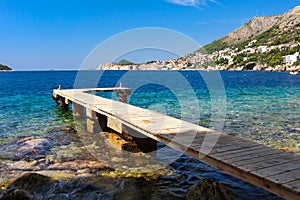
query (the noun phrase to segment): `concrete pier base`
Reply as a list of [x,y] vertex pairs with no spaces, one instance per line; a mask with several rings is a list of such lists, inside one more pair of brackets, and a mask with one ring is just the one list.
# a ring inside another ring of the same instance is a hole
[[105,132],[110,132],[113,130],[109,128],[107,124],[108,122],[107,116],[97,113],[96,114],[96,118],[99,124],[100,131]]

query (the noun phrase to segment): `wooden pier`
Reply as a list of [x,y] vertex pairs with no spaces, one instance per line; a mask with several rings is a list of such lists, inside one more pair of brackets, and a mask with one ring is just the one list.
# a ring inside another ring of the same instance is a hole
[[[60,89],[53,90],[53,98],[59,102],[63,108],[73,103],[73,112],[75,116],[81,116],[85,115],[87,118],[87,129],[92,132],[103,130],[110,128],[120,133],[134,131],[147,137],[154,141],[164,143],[170,147],[182,152],[234,176],[244,180],[252,184],[276,194],[287,199],[293,199],[300,200],[300,156],[293,153],[289,153],[267,147],[267,146],[241,139],[218,132],[184,121],[156,112],[130,105],[126,103],[129,94],[131,89],[120,87],[117,88],[68,89],[64,90]],[[93,92],[116,92],[120,102],[100,97],[93,94]],[[150,149],[156,147],[149,142]]]

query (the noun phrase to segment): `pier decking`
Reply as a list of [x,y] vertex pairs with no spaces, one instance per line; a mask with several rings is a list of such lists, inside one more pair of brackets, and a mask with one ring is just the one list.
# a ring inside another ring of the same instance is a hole
[[[300,156],[292,153],[285,152],[270,148],[266,146],[249,141],[241,139],[218,132],[184,121],[153,111],[126,104],[127,97],[130,93],[130,89],[121,87],[119,88],[105,88],[54,90],[53,97],[60,100],[60,105],[63,107],[73,103],[73,111],[75,115],[84,115],[88,116],[87,122],[88,130],[93,131],[96,126],[96,117],[102,128],[107,126],[118,132],[122,133],[126,128],[135,131],[184,153],[232,175],[244,180],[252,184],[288,199],[293,199],[300,200]],[[117,92],[120,102],[107,99],[91,94],[93,92],[104,92],[111,91]]]

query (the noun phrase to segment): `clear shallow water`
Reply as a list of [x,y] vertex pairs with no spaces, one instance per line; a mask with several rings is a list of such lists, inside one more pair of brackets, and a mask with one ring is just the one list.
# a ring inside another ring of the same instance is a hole
[[[222,79],[226,90],[226,112],[223,116],[225,120],[223,131],[243,138],[256,141],[277,148],[288,148],[295,152],[299,152],[300,146],[300,116],[299,112],[300,84],[300,76],[292,76],[287,73],[240,72],[221,72]],[[73,125],[71,112],[62,112],[51,99],[52,90],[61,84],[65,88],[72,88],[78,72],[72,71],[51,71],[49,72],[22,72],[0,73],[0,143],[6,143],[19,136],[43,135],[58,127]],[[131,72],[121,71],[106,71],[101,77],[98,87],[113,87],[121,81],[125,87],[133,88],[133,93],[129,100],[130,104],[154,110],[204,126],[210,127],[214,120],[219,120],[213,117],[211,107],[214,102],[210,96],[211,92],[208,88],[198,72],[193,71],[171,72],[163,72],[151,71],[147,72],[135,71]],[[181,196],[195,183],[206,177],[212,177],[229,185],[240,198],[252,199],[259,198],[276,198],[268,193],[247,184],[235,178],[222,173],[215,169],[184,155],[170,166],[179,174],[175,177],[162,177],[157,184],[166,189],[172,190]],[[91,78],[96,77],[98,72],[84,72],[89,78],[81,85],[88,85],[88,81],[93,82]],[[116,99],[117,97],[108,93],[103,95],[108,98]]]

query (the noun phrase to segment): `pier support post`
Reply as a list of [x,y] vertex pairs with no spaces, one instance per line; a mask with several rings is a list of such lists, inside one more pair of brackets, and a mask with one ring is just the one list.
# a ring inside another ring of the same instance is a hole
[[64,97],[60,97],[60,107],[64,108],[68,108],[69,103],[68,100],[67,101]]
[[137,145],[142,152],[145,153],[149,153],[157,150],[157,141],[151,138],[147,137],[144,135],[127,126],[123,126],[122,131],[122,135],[125,137],[129,135]]
[[97,122],[94,122],[96,121],[89,118],[87,120],[87,131],[91,133],[96,133],[100,131],[99,128],[99,124],[97,127]]
[[[127,103],[128,103],[128,97],[131,93],[131,90],[129,89],[124,89],[126,88],[117,90],[117,96],[120,102]],[[123,87],[122,83],[120,83],[120,88],[121,88]]]
[[75,103],[73,103],[73,116],[76,117],[84,117],[84,114],[85,108],[79,104]]
[[97,119],[96,112],[91,109],[87,108],[86,109],[86,116],[92,119]]
[[96,117],[100,126],[101,131],[100,129],[100,131],[105,132],[110,132],[111,130],[107,125],[108,119],[106,118],[108,117],[99,113],[96,113]]
[[98,121],[97,114],[96,112],[89,108],[86,108],[87,124],[87,129],[88,131],[93,133],[97,133],[102,131],[100,125]]

